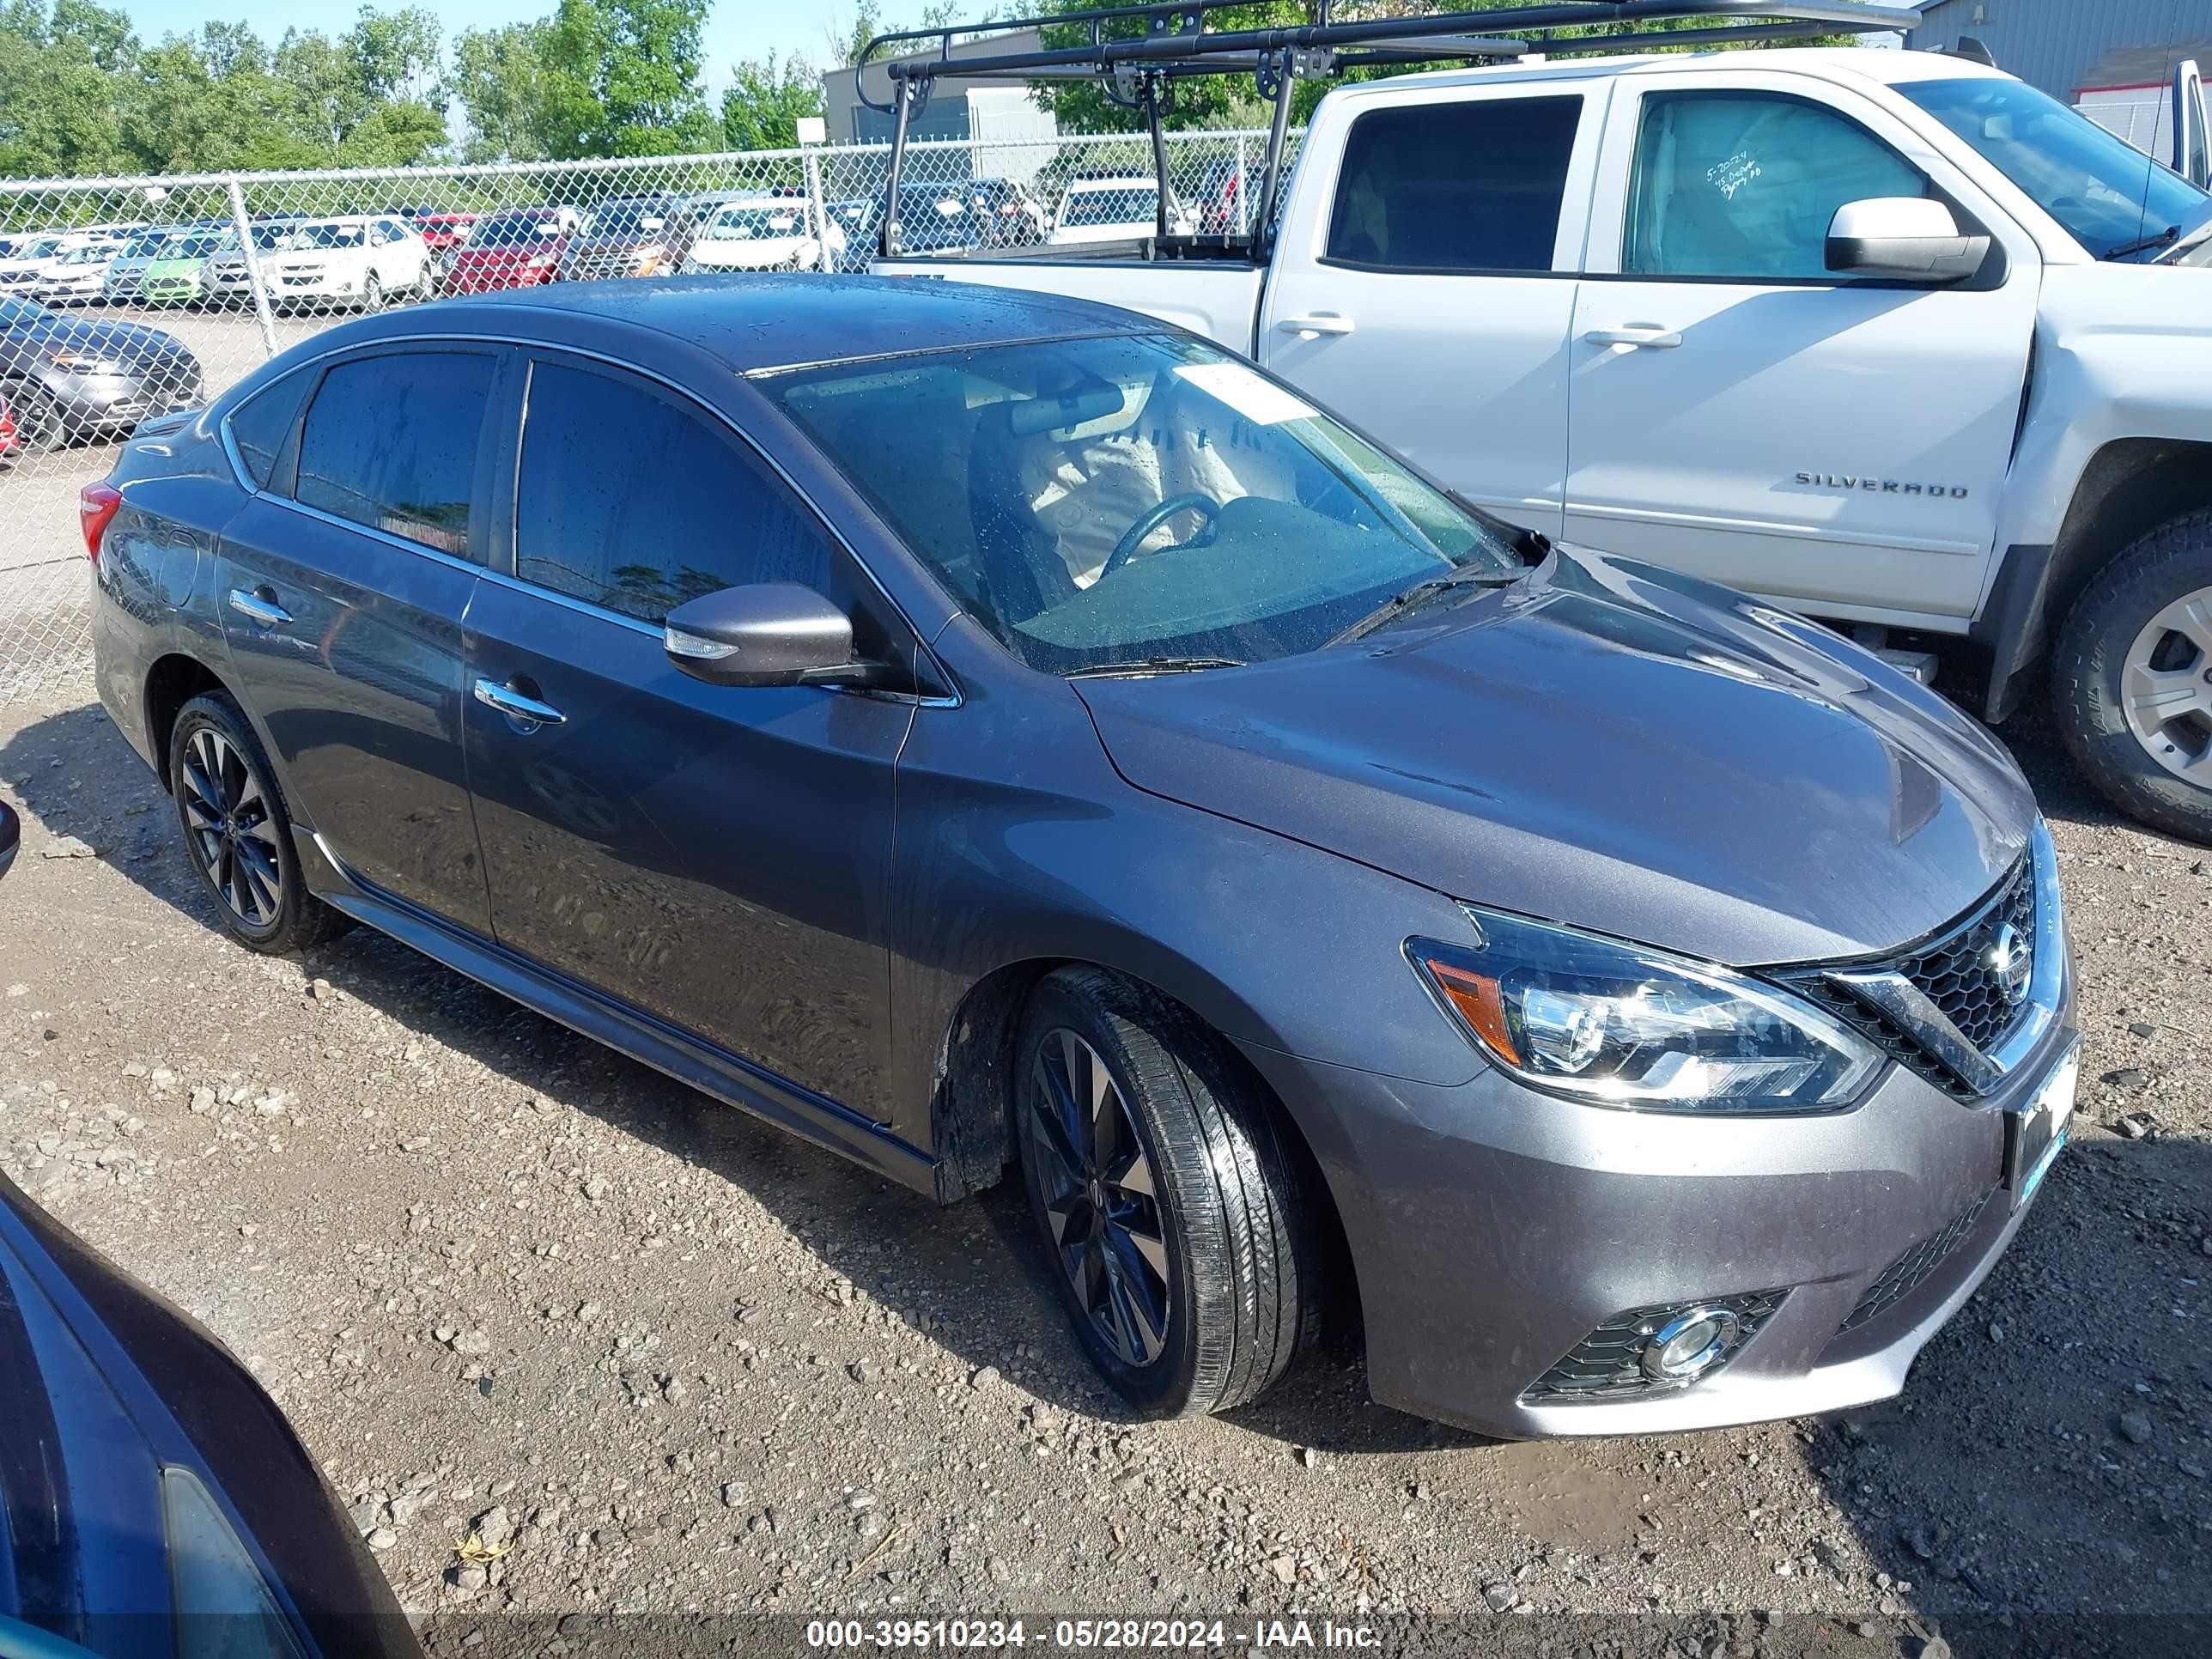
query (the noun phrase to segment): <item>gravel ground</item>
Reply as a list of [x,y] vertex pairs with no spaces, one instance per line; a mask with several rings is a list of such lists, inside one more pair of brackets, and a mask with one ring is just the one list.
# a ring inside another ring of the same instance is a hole
[[[2206,1652],[2212,1596],[2212,1369],[2204,1354],[2212,1261],[2212,856],[2115,822],[2069,776],[2045,733],[2013,732],[2053,818],[2069,898],[2087,1044],[2079,1137],[1990,1283],[1926,1352],[1902,1400],[1839,1417],[1669,1439],[1499,1446],[1369,1404],[1355,1354],[1322,1357],[1254,1409],[1195,1424],[1133,1422],[1093,1382],[1063,1325],[1012,1188],[943,1212],[552,1025],[363,930],[299,961],[258,958],[227,942],[183,860],[168,800],[94,708],[51,702],[0,709],[0,785],[26,813],[25,854],[0,891],[0,1165],[100,1249],[190,1310],[247,1358],[315,1451],[435,1650],[581,1650],[579,1615],[1204,1614],[1240,1629],[1291,1610],[1376,1621],[1399,1646],[1715,1655]],[[608,1651],[642,1648],[644,1630],[799,1635],[751,1618],[624,1622]]]

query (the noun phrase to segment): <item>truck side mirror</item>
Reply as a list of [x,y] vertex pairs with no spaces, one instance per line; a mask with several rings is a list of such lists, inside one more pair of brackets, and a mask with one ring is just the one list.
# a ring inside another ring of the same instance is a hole
[[1826,269],[1841,275],[1943,285],[1969,278],[1980,270],[1989,251],[1990,237],[1965,234],[1945,203],[1925,198],[1878,198],[1848,203],[1838,209],[1828,228],[1825,247]]

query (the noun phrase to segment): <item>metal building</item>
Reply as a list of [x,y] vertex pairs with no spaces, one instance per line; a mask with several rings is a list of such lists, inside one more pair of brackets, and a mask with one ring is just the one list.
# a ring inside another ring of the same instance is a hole
[[2191,58],[2212,71],[2212,0],[1921,0],[1925,21],[1908,37],[1908,46],[1923,49],[1952,48],[1969,36],[1988,46],[2000,67],[2069,104],[2079,102],[2084,92],[2124,89],[2148,79],[2154,84],[2165,82],[2179,62]]

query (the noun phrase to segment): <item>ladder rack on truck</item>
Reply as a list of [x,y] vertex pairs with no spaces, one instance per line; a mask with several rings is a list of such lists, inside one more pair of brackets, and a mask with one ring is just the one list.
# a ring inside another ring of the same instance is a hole
[[[1100,80],[1112,101],[1145,114],[1159,188],[1155,242],[1165,251],[1244,258],[1261,256],[1281,187],[1283,155],[1296,82],[1351,70],[1452,62],[1505,62],[1540,53],[1550,57],[1772,42],[1838,31],[1909,30],[1922,21],[1917,7],[1864,0],[1563,0],[1480,11],[1443,9],[1383,16],[1355,15],[1358,0],[1311,0],[1309,23],[1263,28],[1219,27],[1218,14],[1249,0],[1179,0],[1174,4],[1121,6],[895,32],[875,36],[860,55],[857,88],[866,106],[894,117],[894,137],[878,246],[885,258],[901,252],[900,186],[910,125],[942,75],[977,81]],[[1174,81],[1189,76],[1250,73],[1257,94],[1273,106],[1255,228],[1249,236],[1170,237],[1168,170],[1161,125],[1163,96]],[[1076,45],[1013,51],[1010,37],[1034,29],[1079,34]],[[866,71],[880,65],[895,88],[885,102],[870,95]],[[1696,28],[1656,31],[1643,24],[1707,19]],[[1595,34],[1558,33],[1596,25],[1613,31]]]

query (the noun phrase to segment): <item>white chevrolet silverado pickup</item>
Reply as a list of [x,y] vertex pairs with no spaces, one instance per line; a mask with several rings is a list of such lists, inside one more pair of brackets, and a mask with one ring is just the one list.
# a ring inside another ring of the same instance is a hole
[[1464,497],[1545,535],[1651,559],[1844,624],[1960,636],[1978,645],[1991,721],[2012,713],[2045,664],[2058,721],[2087,775],[2124,811],[2178,834],[2212,840],[2212,196],[2044,94],[1980,63],[1916,51],[1811,48],[1522,62],[1340,86],[1318,105],[1272,235],[1243,246],[1172,235],[1093,250],[878,261],[878,271],[1047,290],[1140,310],[1234,348],[1391,445]]

